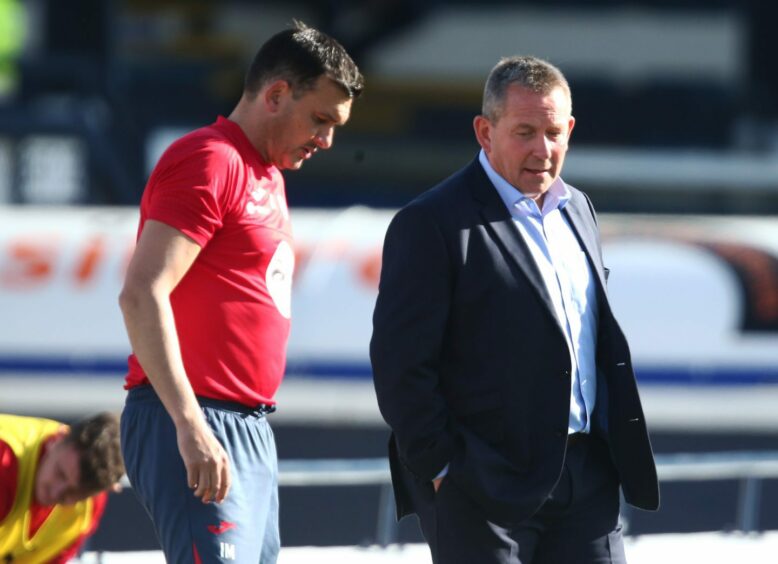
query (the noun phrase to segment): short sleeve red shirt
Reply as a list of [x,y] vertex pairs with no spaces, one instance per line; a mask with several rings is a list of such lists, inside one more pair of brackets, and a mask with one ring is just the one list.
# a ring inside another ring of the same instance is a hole
[[[151,175],[141,200],[138,236],[149,219],[165,223],[193,239],[202,249],[195,262],[170,296],[185,369],[196,395],[238,402],[245,405],[272,404],[285,369],[287,343],[290,327],[291,283],[294,266],[293,242],[283,178],[276,167],[265,163],[236,123],[220,117],[214,124],[197,130],[176,141],[163,155]],[[125,389],[149,383],[135,355],[131,355]]]

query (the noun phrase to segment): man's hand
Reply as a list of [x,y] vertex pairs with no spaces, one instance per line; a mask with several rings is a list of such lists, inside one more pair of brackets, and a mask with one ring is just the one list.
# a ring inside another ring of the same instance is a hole
[[230,487],[230,477],[229,460],[224,449],[203,420],[194,425],[185,425],[177,430],[177,441],[179,450],[186,468],[188,485],[194,490],[194,495],[201,498],[204,503],[213,501],[220,503],[225,499]]
[[438,478],[432,480],[433,488],[436,493],[439,489],[442,483],[445,478],[445,476]]

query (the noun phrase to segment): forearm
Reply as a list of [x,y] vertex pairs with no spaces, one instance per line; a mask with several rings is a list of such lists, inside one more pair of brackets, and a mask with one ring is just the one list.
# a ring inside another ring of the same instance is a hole
[[177,427],[190,426],[201,418],[199,407],[185,371],[173,314],[168,296],[161,292],[157,293],[125,290],[120,297],[120,303],[128,335],[133,351],[157,394]]
[[136,247],[119,300],[132,348],[145,373],[175,424],[179,451],[187,471],[187,483],[204,502],[222,502],[230,487],[229,462],[226,452],[214,435],[205,420],[185,371],[170,296],[194,262],[200,251],[199,245],[177,230],[162,223],[149,220],[144,227]]

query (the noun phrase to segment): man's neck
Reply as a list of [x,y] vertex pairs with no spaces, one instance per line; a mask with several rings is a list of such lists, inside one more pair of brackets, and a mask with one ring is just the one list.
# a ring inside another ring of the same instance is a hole
[[238,125],[246,137],[265,163],[270,163],[269,159],[267,141],[270,137],[267,133],[262,121],[258,116],[252,115],[255,113],[249,105],[249,103],[244,96],[227,118]]

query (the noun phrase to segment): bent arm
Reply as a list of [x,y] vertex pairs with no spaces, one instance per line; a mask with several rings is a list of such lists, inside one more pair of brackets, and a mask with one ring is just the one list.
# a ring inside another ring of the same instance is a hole
[[127,273],[124,287],[120,295],[119,301],[132,348],[148,378],[177,427],[184,425],[192,425],[201,418],[200,410],[185,372],[169,296],[200,253],[200,247],[177,230],[162,223],[150,220],[145,224]]
[[207,426],[184,368],[170,299],[170,295],[192,265],[201,250],[199,245],[179,231],[163,223],[149,220],[145,224],[129,266],[125,282],[119,301],[132,348],[149,380],[175,425],[181,454],[187,469],[189,484],[205,502],[212,497],[219,501],[225,497],[229,482],[224,451]]
[[418,478],[429,481],[435,478],[452,458],[454,447],[449,414],[441,389],[440,359],[449,315],[451,294],[451,265],[443,236],[438,226],[417,209],[407,207],[397,215],[388,229],[385,241],[379,293],[373,317],[373,333],[370,349],[378,404],[383,416],[395,434],[401,459]]

